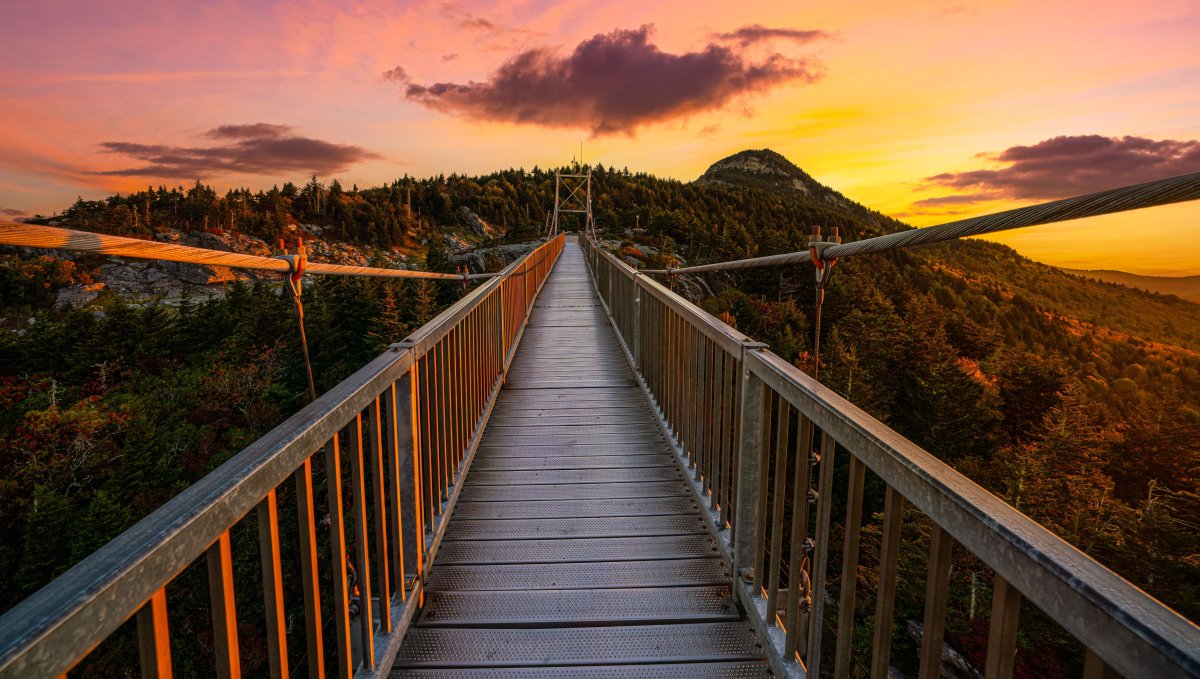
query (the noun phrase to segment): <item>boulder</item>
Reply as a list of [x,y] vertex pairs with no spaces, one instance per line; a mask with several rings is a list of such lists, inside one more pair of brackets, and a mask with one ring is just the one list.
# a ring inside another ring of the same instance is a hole
[[497,236],[498,232],[485,221],[465,206],[458,207],[458,215],[461,220],[476,233],[482,237],[490,239]]
[[80,307],[95,301],[106,286],[103,282],[84,285],[75,285],[62,288],[58,292],[55,303],[56,308],[63,309],[70,307]]

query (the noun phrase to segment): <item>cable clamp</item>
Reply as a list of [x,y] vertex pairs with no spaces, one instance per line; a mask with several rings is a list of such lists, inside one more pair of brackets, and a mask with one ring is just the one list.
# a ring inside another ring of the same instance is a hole
[[810,237],[808,242],[810,258],[815,270],[815,279],[819,286],[824,284],[836,263],[838,259],[825,257],[824,252],[832,246],[841,244],[842,240],[838,235],[838,227],[832,227],[830,237],[823,238],[821,234],[821,227],[817,226]]
[[[294,298],[300,298],[302,289],[302,279],[305,272],[307,261],[307,255],[303,240],[298,238],[295,254],[285,254],[275,257],[289,264],[289,272],[284,275],[284,281]],[[280,245],[282,250],[286,252],[282,239]]]

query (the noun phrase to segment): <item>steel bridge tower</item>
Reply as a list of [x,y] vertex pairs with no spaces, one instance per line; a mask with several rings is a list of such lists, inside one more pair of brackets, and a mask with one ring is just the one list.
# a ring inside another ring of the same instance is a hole
[[556,173],[555,205],[551,225],[547,236],[548,240],[554,238],[559,232],[559,213],[572,213],[585,215],[584,231],[587,236],[595,237],[595,225],[592,209],[591,182],[591,174],[590,170],[585,174],[572,174]]

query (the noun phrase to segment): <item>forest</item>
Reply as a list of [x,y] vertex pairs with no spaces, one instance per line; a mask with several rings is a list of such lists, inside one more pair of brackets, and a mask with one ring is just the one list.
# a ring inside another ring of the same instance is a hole
[[[1200,614],[1200,304],[1085,279],[1026,259],[1004,246],[973,240],[840,261],[828,287],[822,330],[822,382],[1195,622]],[[224,461],[303,405],[305,383],[290,302],[268,283],[232,283],[222,298],[177,304],[135,304],[108,294],[86,308],[55,308],[56,290],[85,280],[103,258],[62,259],[25,251],[0,251],[0,523],[0,611],[11,606]],[[537,237],[553,204],[554,170],[508,169],[483,176],[403,177],[382,187],[345,189],[336,181],[219,193],[209,186],[163,187],[76,204],[38,222],[145,238],[165,229],[238,231],[274,242],[293,224],[319,224],[328,238],[370,247],[400,245],[420,253],[431,270],[447,270],[447,253],[438,235],[461,226],[457,208],[467,207],[516,243]],[[647,267],[709,262],[804,249],[813,226],[838,226],[846,241],[909,228],[825,188],[779,155],[759,150],[732,157],[754,160],[758,171],[723,161],[694,183],[593,165],[596,220],[604,238],[628,260]],[[318,278],[306,291],[306,321],[319,392],[328,389],[461,294],[456,284]],[[812,365],[812,271],[802,267],[778,267],[684,281],[681,291],[802,369]],[[1022,627],[1020,676],[1046,676],[1047,663],[1074,664],[1061,636],[1036,621]],[[951,640],[968,658],[980,657],[986,638],[986,604],[977,615],[951,619]],[[990,601],[990,580],[975,584],[976,564],[956,555],[954,597]],[[923,575],[916,575],[898,605],[897,640],[905,619],[918,619]],[[914,518],[913,574],[923,565],[922,529]],[[870,596],[859,597],[864,630],[872,610]],[[866,550],[877,537],[878,515],[863,537]],[[863,569],[860,591],[871,592],[870,571]]]

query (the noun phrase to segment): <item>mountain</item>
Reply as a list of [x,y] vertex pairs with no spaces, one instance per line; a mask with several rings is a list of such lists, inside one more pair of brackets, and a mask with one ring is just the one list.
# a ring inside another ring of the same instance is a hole
[[813,202],[824,204],[865,216],[877,218],[883,216],[851,200],[840,193],[818,182],[787,158],[770,149],[745,150],[713,163],[693,184],[700,186],[721,185],[759,190],[778,195],[794,195]]
[[1166,295],[1174,295],[1193,302],[1200,303],[1200,275],[1176,277],[1139,275],[1115,270],[1092,270],[1062,269],[1070,273],[1087,278]]

